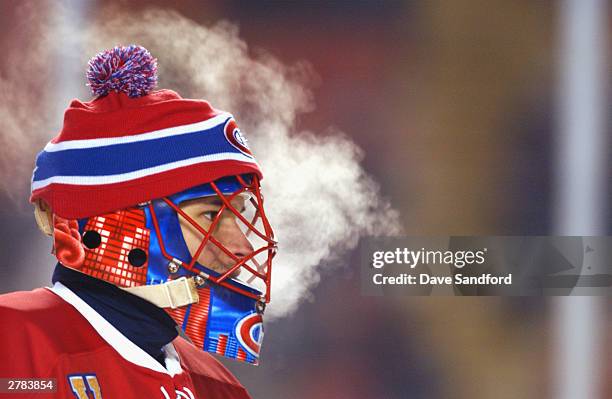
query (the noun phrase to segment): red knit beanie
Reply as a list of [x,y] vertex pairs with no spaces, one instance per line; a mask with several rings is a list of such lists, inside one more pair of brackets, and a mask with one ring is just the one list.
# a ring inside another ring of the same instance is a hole
[[207,101],[184,99],[171,90],[150,91],[156,84],[156,61],[143,46],[133,46],[117,47],[99,54],[90,61],[88,74],[89,84],[97,98],[87,103],[74,99],[65,112],[63,130],[38,154],[32,180],[31,202],[43,199],[58,216],[70,219],[88,217],[135,205],[139,203],[171,194],[230,175],[253,173],[263,177],[246,140],[230,114],[213,109]]

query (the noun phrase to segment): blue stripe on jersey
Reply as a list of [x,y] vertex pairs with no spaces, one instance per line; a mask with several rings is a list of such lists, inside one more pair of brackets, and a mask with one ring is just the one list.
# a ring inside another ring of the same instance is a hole
[[100,147],[81,149],[73,149],[54,152],[41,152],[37,159],[38,167],[35,171],[33,180],[37,181],[56,176],[101,176],[125,173],[200,156],[222,153],[242,153],[228,142],[224,135],[223,124],[210,129],[191,133],[132,143],[118,144]]

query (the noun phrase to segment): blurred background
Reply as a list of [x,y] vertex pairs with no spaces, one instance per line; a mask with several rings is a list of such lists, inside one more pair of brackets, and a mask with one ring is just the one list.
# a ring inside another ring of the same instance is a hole
[[[610,235],[612,224],[609,211],[611,178],[610,101],[610,4],[604,1],[380,1],[286,2],[260,1],[148,1],[26,2],[0,1],[0,75],[5,93],[2,108],[23,114],[22,105],[53,101],[36,132],[21,145],[12,147],[10,137],[27,134],[14,125],[3,136],[0,206],[1,293],[48,285],[53,264],[49,239],[38,232],[27,199],[28,178],[10,159],[22,158],[29,175],[36,154],[60,127],[62,111],[71,97],[87,97],[80,81],[85,64],[76,60],[76,82],[49,88],[62,72],[57,63],[48,65],[47,85],[29,85],[30,76],[9,75],[12,62],[33,46],[29,33],[40,21],[53,26],[55,5],[60,3],[77,14],[71,36],[90,23],[104,26],[107,10],[136,16],[151,8],[172,9],[186,19],[206,27],[229,21],[253,54],[268,55],[286,65],[307,65],[313,108],[297,115],[295,129],[322,135],[339,130],[363,150],[361,166],[380,186],[380,194],[399,212],[398,221],[407,235]],[[612,398],[612,301],[606,298],[568,298],[364,297],[360,292],[357,252],[353,250],[320,262],[320,281],[295,312],[267,324],[260,367],[225,362],[256,398],[454,398]],[[7,89],[17,87],[27,101]],[[93,53],[78,56],[87,60]]]

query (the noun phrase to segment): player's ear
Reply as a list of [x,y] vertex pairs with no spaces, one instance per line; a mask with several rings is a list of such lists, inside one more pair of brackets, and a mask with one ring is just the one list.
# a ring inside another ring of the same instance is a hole
[[79,269],[83,264],[85,257],[85,251],[81,240],[81,236],[78,229],[78,222],[73,219],[65,219],[55,214],[52,216],[53,224],[53,252],[59,261],[65,266],[72,268]]
[[47,203],[41,200],[37,200],[34,204],[34,213],[36,222],[39,229],[44,233],[49,236],[53,236],[53,223],[52,212],[50,208]]

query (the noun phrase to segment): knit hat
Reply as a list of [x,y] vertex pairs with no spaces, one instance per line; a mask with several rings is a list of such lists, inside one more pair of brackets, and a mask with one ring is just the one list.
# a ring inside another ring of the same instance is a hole
[[151,91],[157,83],[156,61],[145,48],[135,45],[125,47],[116,47],[98,54],[89,63],[88,84],[96,98],[88,102],[73,100],[65,112],[63,128],[38,154],[32,180],[31,202],[42,200],[47,203],[55,214],[68,219],[83,218],[129,207],[153,199],[169,195],[197,185],[213,181],[224,176],[254,173],[262,177],[261,171],[232,115],[215,109],[206,100],[184,99],[174,91],[168,90]]

